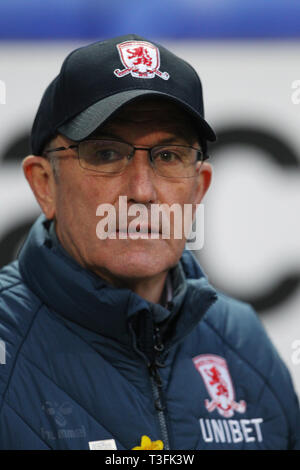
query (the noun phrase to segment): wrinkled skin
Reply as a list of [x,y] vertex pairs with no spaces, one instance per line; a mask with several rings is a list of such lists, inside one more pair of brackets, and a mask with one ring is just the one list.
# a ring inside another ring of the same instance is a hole
[[[47,219],[55,219],[58,238],[67,252],[80,264],[114,285],[127,287],[148,300],[159,302],[168,270],[178,262],[185,245],[185,239],[162,239],[154,240],[113,239],[99,240],[96,234],[96,228],[99,218],[95,213],[99,203],[112,203],[118,212],[119,196],[127,196],[128,206],[138,203],[146,205],[150,211],[151,204],[200,204],[210,184],[212,171],[211,166],[206,162],[197,164],[196,177],[175,179],[162,177],[154,173],[148,159],[148,153],[142,150],[137,150],[125,171],[121,175],[108,176],[91,172],[80,167],[75,149],[56,153],[59,163],[59,178],[55,180],[50,162],[43,157],[29,156],[23,162],[24,173]],[[125,141],[139,147],[149,147],[167,142],[188,145],[199,146],[196,133],[187,114],[175,105],[165,101],[146,100],[127,105],[113,119],[93,133],[92,137],[107,137]],[[59,134],[47,147],[51,148],[70,145],[74,142]]]

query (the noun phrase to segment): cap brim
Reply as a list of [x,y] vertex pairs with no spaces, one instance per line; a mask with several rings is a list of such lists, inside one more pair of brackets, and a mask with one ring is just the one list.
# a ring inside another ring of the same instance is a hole
[[102,125],[125,105],[141,97],[159,96],[176,103],[188,112],[195,120],[201,136],[207,140],[212,141],[216,141],[216,136],[213,130],[201,115],[199,114],[191,107],[177,98],[171,95],[151,90],[128,90],[105,98],[95,103],[77,115],[72,119],[58,128],[58,131],[63,135],[74,141],[79,141],[85,139],[101,125]]

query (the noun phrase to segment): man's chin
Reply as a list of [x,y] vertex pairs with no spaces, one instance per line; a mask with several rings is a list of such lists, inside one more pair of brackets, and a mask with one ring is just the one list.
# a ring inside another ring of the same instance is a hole
[[93,270],[102,277],[116,279],[130,279],[134,280],[150,278],[154,278],[167,271],[177,263],[179,257],[174,252],[168,244],[162,242],[161,250],[157,245],[151,247],[147,246],[144,241],[144,245],[139,243],[129,249],[122,249],[116,245],[114,250],[110,250],[106,251],[105,257],[103,257],[103,252],[99,255],[99,259],[94,261],[93,266]]

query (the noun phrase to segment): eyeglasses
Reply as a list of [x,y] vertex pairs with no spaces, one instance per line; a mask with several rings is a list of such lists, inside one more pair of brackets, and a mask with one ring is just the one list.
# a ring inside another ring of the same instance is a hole
[[75,145],[46,150],[44,154],[76,148],[78,152],[79,165],[84,169],[99,173],[115,175],[123,172],[133,157],[136,150],[143,150],[149,152],[150,163],[154,171],[160,176],[174,178],[187,178],[196,176],[196,163],[199,161],[203,162],[209,157],[204,155],[201,149],[189,146],[177,145],[160,145],[149,148],[147,147],[137,147],[121,141],[97,139],[99,140],[84,140]]

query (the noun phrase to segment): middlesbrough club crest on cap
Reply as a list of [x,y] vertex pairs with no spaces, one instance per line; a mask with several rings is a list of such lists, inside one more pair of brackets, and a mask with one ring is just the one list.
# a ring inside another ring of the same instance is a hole
[[246,410],[246,403],[243,399],[239,402],[235,402],[235,394],[229,370],[225,359],[216,355],[200,355],[192,359],[196,368],[201,375],[207,390],[210,396],[211,400],[207,399],[205,401],[205,406],[208,411],[211,412],[216,409],[218,410],[219,414],[227,418],[233,416],[235,411],[239,413],[244,413]]
[[156,77],[157,76],[167,81],[171,76],[166,72],[162,72],[159,70],[160,66],[160,56],[159,49],[151,43],[143,41],[127,41],[117,45],[117,47],[121,61],[124,67],[122,70],[118,69],[114,70],[115,75],[120,78],[131,73],[131,77],[149,79]]

